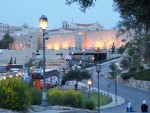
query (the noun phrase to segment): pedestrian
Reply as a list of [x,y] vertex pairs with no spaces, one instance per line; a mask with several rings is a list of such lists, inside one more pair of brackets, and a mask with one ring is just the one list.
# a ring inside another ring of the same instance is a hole
[[141,112],[148,112],[148,105],[147,105],[145,100],[143,100],[143,104],[141,106]]
[[127,111],[128,112],[132,112],[133,110],[133,108],[131,102],[129,102],[127,106],[126,112]]

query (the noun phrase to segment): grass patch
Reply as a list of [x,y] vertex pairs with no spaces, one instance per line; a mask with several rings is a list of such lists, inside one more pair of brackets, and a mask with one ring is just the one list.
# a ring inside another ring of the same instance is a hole
[[[107,104],[111,102],[111,99],[108,97],[101,94],[100,95],[100,105],[102,106]],[[90,100],[93,101],[96,106],[98,106],[98,93],[91,93],[90,96]],[[83,93],[84,101],[88,100],[88,93],[84,92],[83,91],[82,95]]]
[[150,69],[145,69],[141,71],[136,73],[135,74],[133,77],[134,79],[139,80],[143,80],[150,81]]

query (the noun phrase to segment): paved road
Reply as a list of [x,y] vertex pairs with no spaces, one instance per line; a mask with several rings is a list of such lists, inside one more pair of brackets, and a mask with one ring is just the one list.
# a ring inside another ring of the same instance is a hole
[[[126,112],[126,107],[128,102],[131,102],[133,106],[133,108],[136,112],[140,112],[140,107],[142,103],[143,100],[146,100],[148,105],[150,106],[150,92],[148,92],[132,88],[124,86],[125,85],[117,84],[117,94],[122,97],[126,100],[125,104],[122,105],[117,107],[100,110],[103,112],[101,113],[122,113]],[[115,94],[115,86],[114,82],[107,79],[103,76],[101,76],[100,79],[100,89]],[[94,78],[93,76],[94,80],[93,85],[95,87],[97,87],[97,74],[94,68]],[[103,65],[102,68],[102,73],[105,73],[107,71],[106,68],[107,65]],[[150,109],[149,107],[149,111],[150,113]],[[109,89],[108,87],[109,85]]]
[[[117,95],[121,96],[122,97],[126,100],[124,104],[116,107],[104,109],[101,110],[101,113],[126,113],[126,107],[128,102],[131,102],[133,106],[133,108],[135,111],[135,113],[141,113],[140,107],[142,103],[143,100],[147,100],[146,101],[149,107],[149,113],[150,111],[150,92],[148,92],[136,89],[129,87],[119,84],[117,84]],[[115,94],[115,85],[114,81],[109,80],[107,79],[103,76],[101,76],[100,79],[100,89],[108,92],[109,94],[109,92]],[[93,87],[98,87],[97,72],[96,73],[95,68],[93,68]],[[107,72],[107,64],[103,64],[101,68],[101,72],[100,76],[101,75]],[[69,112],[72,113],[79,113],[74,111],[75,112]]]

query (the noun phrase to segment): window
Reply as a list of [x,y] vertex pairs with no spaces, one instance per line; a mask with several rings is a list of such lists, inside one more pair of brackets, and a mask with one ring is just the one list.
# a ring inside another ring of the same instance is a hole
[[6,73],[6,66],[0,66],[0,73]]

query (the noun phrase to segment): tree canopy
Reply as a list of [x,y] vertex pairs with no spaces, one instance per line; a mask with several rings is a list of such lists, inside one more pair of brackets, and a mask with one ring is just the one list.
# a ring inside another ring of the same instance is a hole
[[86,79],[89,79],[91,76],[89,72],[90,71],[85,70],[87,69],[82,70],[78,68],[77,69],[77,65],[74,69],[71,68],[65,75],[63,78],[64,81],[67,82],[65,81],[75,80],[76,81],[75,86],[75,90],[77,90],[77,86],[79,85],[77,85],[79,81]]
[[[113,0],[114,2],[114,9],[115,11],[120,13],[120,18],[121,16],[122,20],[118,22],[118,28],[122,31],[126,31],[131,29],[138,30],[138,32],[143,32],[143,30],[147,33],[149,33],[150,29],[150,0]],[[69,5],[76,2],[80,6],[80,10],[83,12],[85,12],[88,7],[94,6],[94,5],[97,0],[66,0],[66,4]]]
[[125,30],[125,31],[130,29],[134,29],[139,31],[137,32],[142,32],[143,29],[145,32],[149,32],[150,28],[150,0],[114,0],[114,3],[115,11],[119,12],[122,19],[118,24],[118,26],[121,30]]
[[86,70],[82,70],[76,67],[74,68],[76,69],[71,69],[66,73],[64,77],[64,81],[72,80],[76,80],[76,82],[78,82],[84,79],[89,79],[90,77],[90,73]]
[[0,42],[0,49],[9,49],[9,44],[13,42],[14,40],[12,36],[8,33],[6,33],[3,37],[3,38]]
[[96,0],[66,0],[66,4],[69,5],[70,5],[75,2],[78,3],[79,7],[80,5],[80,10],[83,12],[85,12],[87,8],[92,7],[90,6],[94,6],[94,2],[98,1]]

